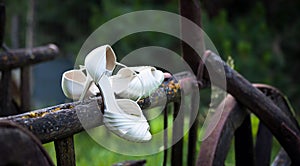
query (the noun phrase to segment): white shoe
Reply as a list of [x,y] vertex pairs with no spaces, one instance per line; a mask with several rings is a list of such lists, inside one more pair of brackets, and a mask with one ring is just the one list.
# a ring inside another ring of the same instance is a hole
[[[105,45],[97,48],[88,54],[92,54],[96,56],[100,54],[106,53],[106,55],[102,57],[98,57],[100,60],[96,61],[91,60],[91,64],[89,68],[90,73],[93,77],[100,69],[96,66],[102,65],[106,65],[105,74],[112,77],[109,78],[112,86],[113,91],[120,97],[130,99],[136,100],[140,97],[148,97],[160,86],[164,79],[164,75],[162,71],[156,69],[155,67],[149,66],[128,67],[123,64],[116,62],[116,56],[113,50],[109,45]],[[112,76],[111,76],[114,69],[116,65],[121,66],[125,68],[120,69],[116,75]],[[103,60],[106,58],[107,63]],[[107,51],[103,49],[108,48]],[[97,80],[94,81],[97,82]]]
[[139,98],[140,96],[144,97],[148,97],[149,96],[160,86],[164,79],[164,75],[162,71],[158,70],[156,70],[156,68],[149,66],[142,66],[138,67],[126,67],[119,70],[116,75],[111,76],[110,79],[111,84],[115,94],[122,98],[129,98],[135,100]]
[[[69,98],[75,100],[79,100],[79,99],[82,94],[84,89],[84,85],[86,81],[86,76],[83,72],[84,69],[76,70],[75,68],[74,70],[70,70],[63,73],[62,78],[61,85],[64,95]],[[86,98],[87,97],[94,95],[95,95],[100,92],[96,85],[94,84],[92,84],[87,92]]]
[[[67,97],[74,100],[78,100],[83,92],[84,88],[84,85],[86,81],[86,75],[84,74],[82,69],[78,70],[74,69],[74,70],[65,71],[62,77],[62,88],[65,95]],[[124,110],[124,111],[129,110],[130,110],[131,107],[135,108],[135,106],[130,104],[132,104],[132,102],[128,103],[126,99],[116,99],[116,101],[120,108]],[[107,111],[106,114],[106,121],[113,121],[117,118],[118,119],[120,119],[125,115],[121,114],[112,113]],[[96,85],[93,82],[88,90],[86,97],[90,96],[95,95],[100,92]],[[146,133],[139,132],[138,134],[143,135],[147,135],[145,139],[147,140],[152,138],[150,132]],[[130,131],[132,132],[136,130],[135,129],[138,126],[134,124],[130,127],[134,129]],[[121,122],[120,120],[118,125],[122,126],[126,126],[125,125],[121,123],[126,123],[126,121]],[[128,114],[135,114],[140,112],[125,112]],[[126,139],[129,140],[131,139],[126,137],[129,133],[122,136]],[[110,126],[109,128],[114,131],[114,127]],[[105,123],[109,125],[111,123]],[[144,125],[146,124],[142,124],[140,125]],[[119,116],[120,118],[116,117]],[[139,116],[138,114],[137,117]]]
[[104,110],[103,122],[108,129],[117,135],[121,137],[130,141],[137,142],[145,142],[150,140],[152,136],[149,131],[150,127],[140,108],[137,103],[131,100],[127,99],[122,99],[116,100],[108,77],[113,70],[116,64],[115,59],[116,61],[115,55],[112,49],[109,45],[104,45],[93,50],[86,56],[85,61],[85,66],[87,73],[87,78],[85,83],[83,92],[79,100],[83,100],[85,96],[88,92],[92,83],[94,83],[100,86],[103,97],[105,109]]
[[[151,95],[161,84],[164,78],[164,74],[160,70],[156,70],[154,67],[148,66],[143,66],[139,67],[128,67],[120,69],[117,74],[110,77],[109,78],[112,88],[116,95],[122,98],[129,98],[136,101],[139,97],[147,97]],[[82,93],[84,85],[86,80],[86,75],[82,72],[86,68],[82,68],[78,70],[75,69],[67,71],[63,73],[61,86],[65,96],[69,98],[74,100],[78,100]],[[86,97],[90,96],[95,95],[100,92],[95,84],[91,84],[91,86],[88,91]]]

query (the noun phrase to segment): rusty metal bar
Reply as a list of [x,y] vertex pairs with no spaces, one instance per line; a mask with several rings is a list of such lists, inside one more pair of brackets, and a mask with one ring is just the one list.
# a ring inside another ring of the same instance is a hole
[[[192,48],[196,48],[200,49],[196,51],[204,52],[205,48],[204,49],[204,44],[202,34],[197,32],[197,30],[187,26],[182,21],[181,26],[181,32],[182,38],[185,38],[191,40],[194,45],[192,47],[190,46],[186,43],[182,41],[181,44],[183,58],[190,66],[194,73],[195,74],[197,74],[197,70],[201,59],[200,56],[202,55],[198,55]],[[201,28],[201,12],[200,3],[199,1],[191,0],[188,1],[184,0],[180,0],[179,3],[181,16],[182,16],[192,21],[196,24]]]
[[165,166],[167,165],[168,153],[168,148],[167,150],[168,144],[168,129],[167,131],[168,125],[168,105],[166,105],[163,111],[164,113],[163,117],[164,116],[163,124],[164,123],[163,125],[164,129],[164,149],[165,147],[164,151],[163,160],[163,164],[161,165]]
[[[101,96],[99,97],[87,100],[83,103],[79,102],[67,103],[58,105],[29,112],[12,116],[0,118],[0,120],[9,120],[13,121],[22,126],[23,126],[32,132],[44,143],[50,142],[55,140],[62,139],[80,132],[84,130],[81,122],[79,116],[88,123],[87,128],[91,128],[96,127],[103,124],[102,121],[102,116],[101,112],[99,108],[102,108],[102,100]],[[141,99],[138,103],[142,109],[154,107],[167,97],[167,103],[174,102],[178,102],[180,99],[180,94],[179,83],[176,83],[175,78],[172,78],[167,81],[163,82],[159,89],[148,98]],[[175,85],[173,90],[169,88],[168,84]]]
[[74,166],[76,165],[75,154],[74,145],[74,141],[73,136],[71,136],[69,137],[57,140],[54,142],[55,146],[56,156],[57,162],[57,166]]
[[[198,108],[199,107],[195,104],[198,104],[195,97],[194,98],[194,93],[192,93],[191,102],[191,112],[192,112],[190,116],[190,122],[189,122],[191,127],[188,134],[188,146],[187,161],[187,165],[192,166],[194,166],[196,163],[196,147],[199,125],[198,112],[199,110],[195,108]],[[192,117],[196,115],[196,119],[195,117]]]
[[6,72],[2,72],[1,80],[0,85],[0,93],[1,91],[0,98],[0,116],[6,116],[11,115],[15,112],[12,111],[12,106],[11,85],[11,71],[4,71]]
[[[290,119],[286,114],[282,112],[278,106],[277,106],[268,98],[260,91],[251,84],[251,83],[238,73],[229,67],[220,57],[213,53],[208,51],[210,55],[206,61],[206,67],[208,64],[210,68],[215,64],[219,64],[225,69],[215,69],[214,71],[210,71],[210,74],[213,74],[215,78],[224,78],[223,74],[225,74],[220,71],[225,71],[225,73],[227,84],[227,91],[231,94],[242,104],[251,110],[270,130],[280,143],[285,149],[290,149],[287,152],[291,158],[293,162],[293,164],[300,165],[300,160],[299,156],[300,152],[300,134],[299,125]],[[224,85],[215,82],[216,86],[220,88],[225,88]],[[205,80],[209,80],[209,76],[207,72],[204,75]]]
[[268,129],[263,123],[259,123],[259,126],[256,141],[255,150],[256,162],[258,166],[270,165],[271,160],[272,142],[273,144],[272,138],[273,138],[272,134]]
[[[8,71],[3,71],[2,73],[1,71],[0,93],[1,91],[0,98],[0,116],[5,116],[12,115],[13,113],[12,103],[11,86],[11,72],[9,69]],[[0,47],[4,46],[3,45],[5,33],[6,17],[6,12],[5,5],[2,3],[0,3]]]
[[20,87],[21,93],[21,104],[20,109],[22,113],[27,112],[30,110],[31,100],[31,88],[30,84],[31,80],[30,81],[31,75],[31,71],[29,67],[22,67],[21,70],[21,83]]
[[244,120],[244,121],[241,125],[235,132],[235,140],[234,138],[235,144],[235,154],[236,166],[254,166],[255,164],[255,160],[253,140],[252,131],[251,120],[250,115],[247,115]]
[[[241,124],[244,120],[244,118],[247,114],[247,111],[243,110],[237,109],[237,101],[230,95],[223,101],[225,105],[223,113],[221,118],[211,134],[207,138],[202,144],[198,158],[197,165],[223,165],[227,154],[229,149],[229,145],[233,137],[233,133]],[[266,96],[272,98],[273,102],[281,101],[277,103],[282,108],[281,112],[284,112],[285,115],[291,115],[292,113],[288,106],[286,106],[286,101],[282,100],[283,96],[278,90],[270,86],[259,84],[252,85],[260,89],[259,90],[263,91]],[[217,109],[215,116],[219,115],[216,113],[221,113],[222,110]],[[292,164],[297,165],[297,160],[294,160]],[[297,144],[294,144],[295,148],[299,148]],[[290,140],[290,137],[286,137],[285,139]],[[294,123],[294,119],[290,121]],[[291,149],[287,149],[287,151],[291,151]]]
[[[181,23],[181,32],[182,38],[186,38],[192,41],[193,45],[191,48],[186,42],[181,41],[181,46],[183,58],[189,65],[193,71],[196,76],[199,68],[204,68],[203,58],[202,60],[200,57],[193,48],[199,49],[201,53],[204,53],[205,48],[205,44],[203,38],[203,34],[191,28],[184,24],[184,20]],[[192,21],[202,29],[201,8],[200,1],[196,1],[192,0],[188,1],[184,0],[179,0],[180,15]],[[188,142],[187,165],[194,166],[196,160],[195,156],[196,152],[196,148],[197,134],[199,122],[197,117],[195,118],[197,119],[190,124],[191,127],[189,131]],[[191,114],[190,119],[195,119],[194,114]],[[198,80],[202,83],[201,87],[203,84],[202,80]],[[195,108],[191,108],[193,112]],[[196,101],[191,103],[197,103]]]
[[224,165],[225,160],[229,150],[231,143],[231,141],[234,135],[234,131],[242,124],[247,114],[246,111],[242,110],[240,106],[234,98],[229,94],[225,99],[219,106],[216,110],[216,113],[212,116],[217,117],[221,117],[217,123],[214,127],[214,123],[210,123],[205,132],[212,131],[202,143],[201,146],[197,162],[197,166],[204,166]]
[[173,123],[172,138],[172,143],[173,145],[171,151],[171,165],[174,166],[182,166],[183,162],[183,131],[184,117],[180,111],[180,103],[176,102],[174,102],[173,105],[174,106],[173,110],[173,119],[174,121],[176,117],[177,123]]

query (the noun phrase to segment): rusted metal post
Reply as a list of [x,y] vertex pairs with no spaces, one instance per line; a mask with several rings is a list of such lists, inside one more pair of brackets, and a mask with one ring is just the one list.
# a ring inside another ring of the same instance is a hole
[[[201,146],[199,155],[197,165],[205,165],[209,166],[214,165],[223,165],[227,155],[229,148],[230,143],[233,138],[233,132],[239,128],[247,115],[247,111],[240,108],[236,109],[237,104],[237,100],[230,95],[222,102],[225,103],[224,111],[222,107],[218,108],[214,116],[218,116],[218,114],[222,113],[221,119],[218,122],[215,128],[211,128],[213,130],[209,136],[204,141]],[[259,90],[263,91],[266,96],[272,98],[272,100],[278,104],[282,109],[278,110],[285,115],[281,117],[284,119],[287,117],[291,118],[292,113],[290,107],[286,106],[286,102],[283,98],[282,94],[274,88],[269,86],[257,84],[252,85],[260,89]],[[290,137],[280,138],[284,139],[281,144],[282,146],[288,144],[290,140],[294,141],[294,147],[286,148],[288,152],[290,157],[294,157],[292,161],[292,165],[298,165],[298,161],[295,157],[300,153],[292,153],[300,149],[297,141],[297,137],[296,133]],[[295,126],[297,126],[297,122],[295,122],[295,117],[294,120],[290,119],[291,123],[294,123]],[[251,150],[248,157],[251,159],[253,154]],[[243,143],[239,143],[239,145],[249,141],[248,137]],[[286,160],[290,160],[287,156],[282,158]],[[250,147],[245,149],[252,149],[251,143],[249,143]],[[249,124],[249,120],[245,123]],[[287,163],[287,161],[283,161],[283,163]],[[247,129],[248,133],[251,130]],[[271,155],[266,153],[264,155]],[[275,115],[278,116],[279,112]],[[249,133],[245,135],[251,135]],[[294,140],[296,136],[296,142]],[[244,126],[249,126],[248,124]]]
[[54,141],[56,154],[57,164],[57,166],[75,166],[76,164],[75,156],[74,143],[73,136],[71,136],[66,138],[65,138]]
[[[12,104],[11,85],[11,71],[9,70],[5,70],[7,71],[2,71],[1,73],[0,92],[0,116],[7,116],[17,112],[13,112],[12,108]],[[2,47],[3,45],[5,32],[6,18],[6,13],[5,6],[2,2],[0,5],[0,46]],[[1,55],[0,58],[2,58]]]
[[202,143],[198,157],[197,166],[207,166],[224,165],[225,160],[229,150],[232,139],[234,135],[234,131],[243,123],[244,119],[247,115],[246,111],[242,110],[240,104],[230,95],[228,95],[216,110],[216,112],[213,116],[217,117],[221,117],[219,121],[217,122],[216,127],[213,122],[208,126],[206,130],[207,134],[211,131],[210,135],[206,135],[207,137]]
[[[173,107],[174,105],[173,112],[173,120],[177,119],[177,123],[173,123],[172,138],[172,146],[173,144],[171,151],[171,165],[174,166],[182,166],[183,162],[183,132],[184,118],[182,110],[180,113],[180,103],[176,102],[174,102]],[[179,142],[176,142],[177,141]]]
[[6,116],[11,115],[18,112],[13,112],[12,109],[12,103],[11,88],[10,83],[11,85],[11,71],[6,71],[2,72],[0,87],[0,116]]
[[[179,3],[180,9],[180,15],[189,19],[199,26],[201,29],[201,13],[200,2],[195,0],[187,0],[189,1],[184,0],[180,0],[180,5]],[[195,42],[193,42],[195,47],[193,48],[196,48],[200,49],[199,52],[203,53],[205,49],[204,46],[203,38],[202,37],[202,33],[200,33],[195,29],[191,29],[193,28],[189,27],[182,22],[181,27],[181,32],[182,38],[186,38]],[[181,42],[181,43],[183,58],[190,66],[196,76],[200,60],[202,59],[199,57],[203,55],[198,55],[189,45],[183,42]]]
[[250,114],[245,117],[244,121],[241,125],[235,132],[235,154],[236,166],[252,166],[256,165],[255,162],[254,148],[253,141],[252,130]]
[[167,103],[163,111],[164,112],[163,116],[164,116],[163,124],[164,128],[164,149],[165,147],[164,151],[163,164],[161,165],[165,166],[167,165],[168,153],[168,148],[167,150],[168,142],[168,129],[167,131],[168,125],[168,106]]
[[[245,106],[259,118],[268,128],[278,140],[285,149],[290,149],[287,152],[291,158],[293,164],[300,165],[300,160],[299,156],[300,152],[300,132],[298,123],[294,123],[295,120],[292,121],[285,113],[268,98],[260,91],[251,84],[251,83],[238,73],[232,69],[218,56],[210,51],[210,55],[206,61],[206,65],[213,65],[217,63],[224,68],[227,85],[227,91],[235,97],[239,102]],[[224,73],[220,72],[221,70],[216,69],[213,71],[211,71],[214,76],[222,78]],[[203,77],[207,80],[209,80],[209,76],[206,72]],[[223,85],[216,82],[216,86],[219,86],[220,88],[224,88]]]
[[[195,0],[180,0],[179,3],[181,16],[182,16],[192,21],[201,28],[202,27],[201,22],[201,13],[200,2]],[[192,122],[191,127],[189,133],[188,142],[187,165],[191,166],[195,165],[195,161],[196,161],[195,157],[197,136],[198,132],[198,124],[199,126],[198,120],[198,112],[196,115],[197,117],[191,117],[190,119],[196,119],[196,120]],[[198,55],[186,42],[181,41],[181,46],[183,58],[190,66],[196,76],[198,70],[201,58],[199,57],[202,55]],[[183,23],[185,22],[181,22],[181,34],[183,38],[187,38],[193,41],[195,47],[192,48],[196,48],[200,49],[200,52],[204,52],[205,48],[204,49],[204,44],[202,34],[188,26]],[[193,106],[192,111],[196,111]],[[194,116],[194,114],[191,114],[191,116]]]
[[[31,67],[29,66],[25,66],[21,67],[21,112],[26,112],[30,110],[31,102],[31,72],[32,74]],[[28,3],[27,19],[26,36],[26,49],[28,49],[28,53],[30,57],[31,55],[31,51],[33,47],[34,41],[34,27],[35,7],[35,0],[29,0]]]
[[258,166],[269,165],[270,165],[271,159],[272,143],[274,142],[272,141],[273,137],[272,134],[268,129],[263,123],[259,123],[259,125],[256,142],[255,149],[256,162]]

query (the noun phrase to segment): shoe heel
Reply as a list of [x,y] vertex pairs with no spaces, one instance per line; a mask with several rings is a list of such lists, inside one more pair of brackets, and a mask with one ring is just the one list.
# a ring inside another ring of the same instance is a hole
[[87,76],[86,81],[84,85],[84,89],[79,99],[79,101],[83,101],[85,96],[87,93],[93,81],[91,77],[90,77],[88,73]]

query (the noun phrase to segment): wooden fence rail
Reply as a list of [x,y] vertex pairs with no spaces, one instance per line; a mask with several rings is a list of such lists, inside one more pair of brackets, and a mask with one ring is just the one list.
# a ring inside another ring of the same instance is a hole
[[26,66],[42,62],[54,59],[58,54],[59,51],[56,45],[52,44],[49,44],[49,45],[37,47],[30,49],[19,49],[9,50],[0,53],[0,71],[9,70]]

